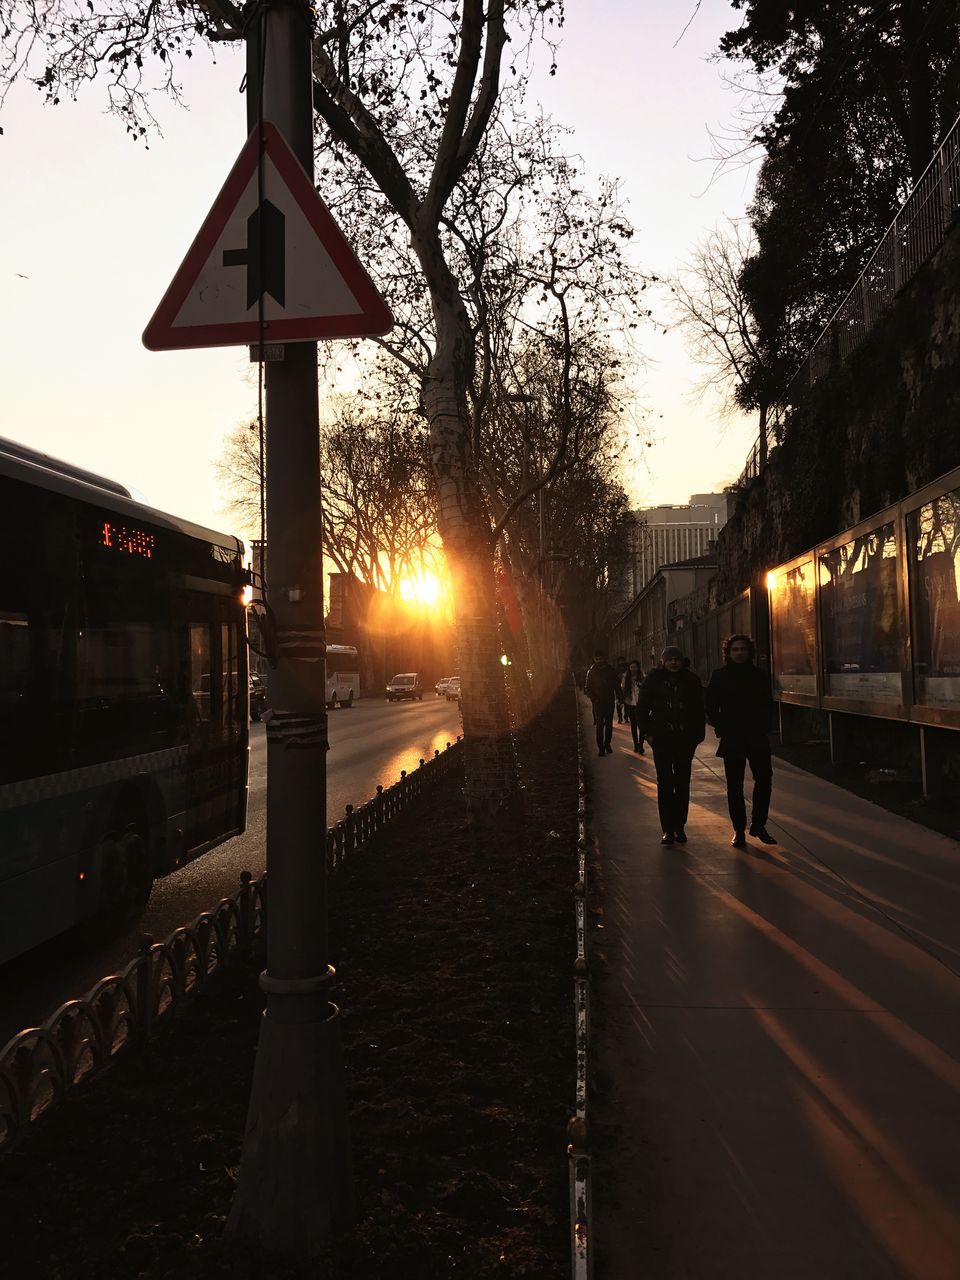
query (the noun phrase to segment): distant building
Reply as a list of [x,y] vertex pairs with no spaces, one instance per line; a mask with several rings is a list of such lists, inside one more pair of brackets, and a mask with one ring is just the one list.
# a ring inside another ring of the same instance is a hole
[[688,504],[653,507],[633,512],[636,523],[633,533],[628,589],[631,598],[636,597],[653,578],[660,568],[707,554],[715,547],[718,534],[728,518],[727,494],[692,494]]
[[661,565],[633,600],[611,630],[609,641],[609,654],[638,658],[644,671],[656,665],[661,651],[667,643],[680,643],[688,621],[687,612],[696,594],[702,595],[705,612],[712,582],[716,575],[717,563],[715,545],[705,553],[680,562]]

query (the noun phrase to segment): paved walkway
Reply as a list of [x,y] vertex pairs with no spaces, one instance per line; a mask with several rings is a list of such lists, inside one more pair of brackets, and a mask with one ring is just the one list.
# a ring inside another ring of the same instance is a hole
[[715,1280],[904,1280],[960,1280],[960,844],[908,822],[794,767],[776,760],[770,828],[780,844],[732,850],[722,771],[711,731],[694,764],[688,846],[660,847],[652,757],[633,754],[628,727],[615,725],[614,756],[596,757],[589,705],[582,703],[590,824],[598,846],[593,895],[603,905],[593,933],[592,1119],[596,1280]]

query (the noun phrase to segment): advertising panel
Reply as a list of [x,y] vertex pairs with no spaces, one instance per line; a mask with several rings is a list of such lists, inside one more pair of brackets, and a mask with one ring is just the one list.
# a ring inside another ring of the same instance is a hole
[[960,708],[960,490],[954,490],[909,514],[907,521],[913,631],[913,665],[915,700],[929,707]]
[[868,702],[902,703],[900,654],[901,640],[897,588],[897,564],[895,524],[891,521],[819,556],[822,631],[824,648],[825,694]]
[[816,627],[814,567],[812,557],[789,569],[773,571],[768,577],[774,684],[776,694],[788,693],[817,696],[817,632]]

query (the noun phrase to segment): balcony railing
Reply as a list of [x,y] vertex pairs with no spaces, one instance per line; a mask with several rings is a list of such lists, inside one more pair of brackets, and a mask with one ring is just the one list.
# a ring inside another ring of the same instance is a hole
[[855,283],[817,339],[792,378],[776,411],[768,419],[765,444],[758,438],[737,484],[742,484],[760,473],[772,449],[782,441],[785,411],[836,364],[844,361],[861,345],[876,322],[888,312],[901,289],[915,276],[944,240],[960,209],[960,119],[957,120],[889,227]]

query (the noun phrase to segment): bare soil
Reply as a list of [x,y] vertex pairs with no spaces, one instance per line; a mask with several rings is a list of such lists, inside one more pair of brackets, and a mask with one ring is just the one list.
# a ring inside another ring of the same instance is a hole
[[200,996],[163,1020],[149,1049],[122,1055],[103,1075],[79,1088],[64,1108],[41,1119],[0,1164],[0,1276],[49,1280],[188,1276],[267,1280],[334,1275],[345,1280],[514,1276],[555,1280],[570,1267],[565,1129],[574,1094],[572,982],[576,815],[574,697],[565,689],[538,722],[519,736],[526,805],[525,822],[514,838],[483,843],[465,827],[460,785],[452,781],[436,790],[341,870],[332,891],[331,926],[338,975],[358,1207],[358,1227],[329,1260],[304,1264],[237,1255],[224,1247],[222,1232],[236,1178],[261,1005],[257,957],[222,974]]

